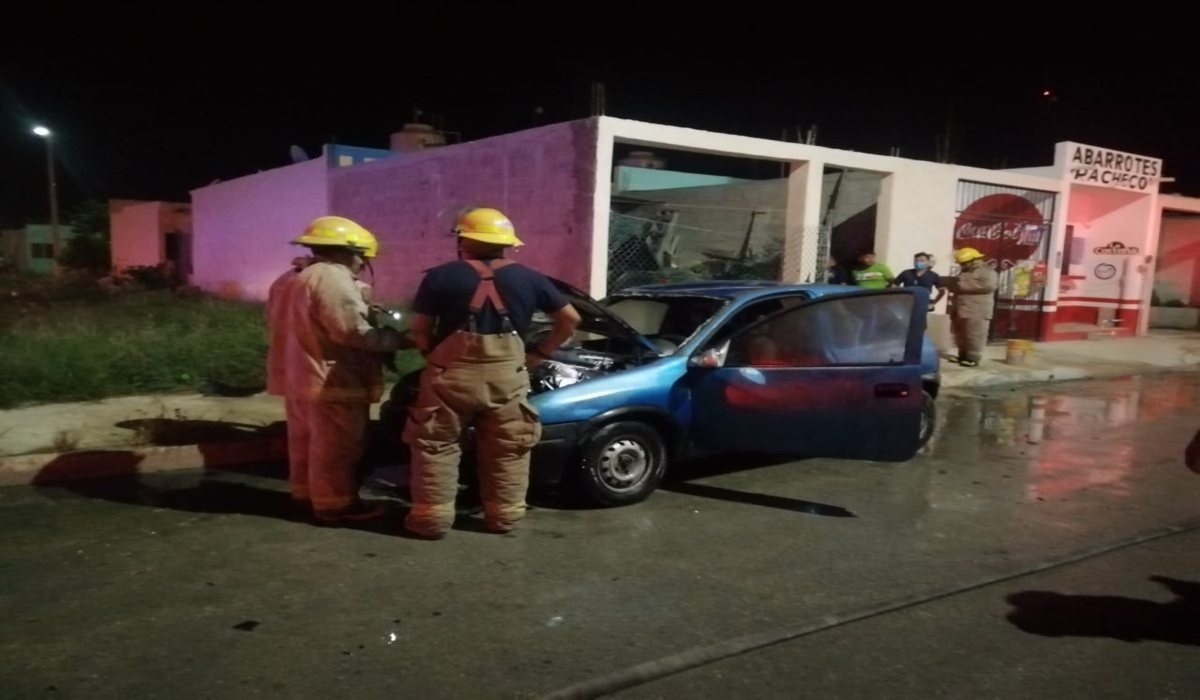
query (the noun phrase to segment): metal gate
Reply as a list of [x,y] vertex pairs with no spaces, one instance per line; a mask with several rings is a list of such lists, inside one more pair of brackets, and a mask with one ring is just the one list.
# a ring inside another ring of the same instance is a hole
[[1042,340],[1046,272],[1048,268],[1051,233],[1057,198],[1056,192],[1007,187],[990,183],[960,180],[958,186],[953,248],[970,247],[978,249],[1000,274],[1000,285],[996,295],[996,310],[989,333],[989,340],[1011,339]]

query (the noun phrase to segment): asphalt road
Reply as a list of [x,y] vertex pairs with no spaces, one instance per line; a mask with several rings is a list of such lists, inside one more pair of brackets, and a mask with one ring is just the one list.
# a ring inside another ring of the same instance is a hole
[[[641,506],[579,511],[544,499],[518,534],[500,537],[465,527],[439,543],[397,537],[401,511],[375,530],[319,529],[286,518],[288,499],[278,470],[255,474],[199,471],[58,487],[0,488],[0,697],[170,697],[534,698],[600,678],[626,679],[626,669],[777,630],[835,626],[626,688],[622,697],[1021,698],[1200,697],[1198,572],[1200,536],[1185,529],[1200,521],[1200,478],[1182,467],[1182,450],[1200,425],[1200,375],[1185,373],[942,398],[939,432],[924,456],[900,465],[820,460],[770,465],[735,456],[694,466]],[[1175,534],[1027,576],[1066,557],[1171,531]],[[850,623],[845,616],[899,601],[911,606]],[[923,596],[969,589],[925,604]]]

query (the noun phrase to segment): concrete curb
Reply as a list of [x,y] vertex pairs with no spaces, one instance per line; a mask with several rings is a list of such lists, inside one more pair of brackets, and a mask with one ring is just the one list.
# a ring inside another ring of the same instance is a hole
[[1100,380],[1177,371],[1195,371],[1200,369],[1200,363],[1174,366],[1141,366],[1117,368],[1101,371],[1090,371],[1075,367],[1055,367],[1019,372],[1008,372],[1001,374],[982,372],[975,376],[968,376],[965,381],[952,383],[944,381],[943,386],[944,391],[963,390],[988,389],[1002,386],[1025,387],[1036,384],[1046,384],[1084,380]]
[[[1048,383],[1096,378],[1103,378],[1104,373],[1097,373],[1075,367],[1052,367],[1040,369],[1015,372],[1010,370],[1002,372],[983,370],[957,370],[953,379],[943,374],[943,389],[964,389],[983,388],[1008,385],[1023,385],[1037,383]],[[1134,373],[1157,371],[1161,368],[1147,368],[1143,370],[1135,370]],[[1119,376],[1130,372],[1113,372],[1108,376]],[[960,376],[962,381],[956,381]]]
[[216,468],[287,459],[286,436],[272,436],[264,438],[195,445],[163,447],[95,449],[61,454],[40,454],[0,457],[0,486],[40,485],[85,479],[200,468]]
[[[42,485],[86,479],[201,468],[222,468],[261,462],[287,460],[286,434],[260,438],[195,445],[164,447],[94,449],[62,454],[35,454],[0,457],[0,486]],[[1016,372],[981,372],[973,375],[955,372],[964,382],[946,382],[943,387],[948,392],[987,389],[1003,386],[1022,386],[1092,379],[1100,379],[1183,370],[1198,370],[1200,365],[1188,364],[1175,366],[1139,366],[1095,372],[1075,367],[1054,367]]]

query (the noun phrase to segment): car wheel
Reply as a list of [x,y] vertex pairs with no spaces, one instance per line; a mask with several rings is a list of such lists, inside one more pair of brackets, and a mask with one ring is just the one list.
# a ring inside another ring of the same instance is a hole
[[657,488],[666,470],[667,450],[660,432],[645,423],[634,421],[623,421],[608,424],[591,433],[581,444],[582,473],[580,483],[585,496],[594,503],[605,506],[629,505],[644,500]]
[[923,403],[922,407],[918,449],[924,448],[932,438],[936,427],[937,419],[937,413],[935,399],[927,392],[923,392],[922,397]]

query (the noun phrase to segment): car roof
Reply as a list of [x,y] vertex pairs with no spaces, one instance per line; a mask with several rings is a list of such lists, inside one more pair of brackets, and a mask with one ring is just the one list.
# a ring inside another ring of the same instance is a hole
[[772,281],[740,280],[708,280],[646,285],[626,289],[614,293],[610,296],[686,296],[693,295],[724,298],[728,299],[761,297],[781,293],[801,291],[808,292],[815,297],[852,292],[860,288],[854,286],[822,284],[795,284]]

